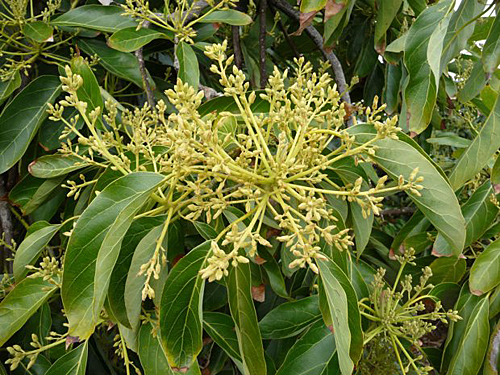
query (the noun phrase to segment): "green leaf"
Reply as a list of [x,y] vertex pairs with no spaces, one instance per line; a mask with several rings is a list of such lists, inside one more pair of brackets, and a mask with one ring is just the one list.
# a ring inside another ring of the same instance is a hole
[[324,325],[323,321],[318,321],[310,327],[308,331],[301,337],[300,337],[288,352],[283,363],[278,370],[276,375],[322,375],[324,370],[335,357],[336,345],[334,337],[328,328]]
[[436,87],[439,87],[439,81],[441,77],[442,72],[441,61],[442,54],[444,46],[444,42],[450,21],[453,15],[457,13],[448,13],[444,18],[440,20],[430,37],[428,44],[427,55],[427,61],[433,74],[435,81]]
[[407,112],[402,116],[406,116],[410,131],[417,134],[426,129],[431,119],[437,96],[437,89],[436,80],[427,61],[427,52],[430,39],[434,30],[442,19],[450,10],[453,4],[453,0],[444,0],[424,10],[418,17],[409,30],[406,40],[404,54],[404,62],[408,71],[409,79],[404,95]]
[[276,260],[265,247],[259,245],[258,253],[261,258],[266,261],[261,265],[264,269],[269,280],[269,283],[274,292],[279,296],[283,298],[288,298],[289,296],[287,291],[285,282],[279,266]]
[[169,365],[160,343],[159,336],[153,337],[151,323],[144,324],[140,327],[138,339],[138,354],[144,371],[144,375],[174,375]]
[[400,87],[402,75],[402,64],[392,65],[394,64],[387,64],[386,69],[386,83],[384,89],[384,94],[386,105],[387,103],[386,112],[389,114],[393,114],[398,108],[399,103],[401,102],[400,95]]
[[251,277],[250,264],[240,264],[236,267],[232,267],[226,280],[230,311],[234,321],[238,343],[243,364],[243,374],[248,375],[259,374],[266,375],[267,372],[261,334],[259,328],[254,304],[252,299],[251,288]]
[[119,253],[122,240],[132,221],[135,214],[143,205],[151,193],[162,181],[164,177],[155,173],[143,172],[136,172],[122,177],[109,184],[91,203],[79,218],[69,241],[65,255],[63,279],[61,294],[66,314],[68,318],[70,335],[86,339],[92,334],[99,317],[109,285],[111,274]]
[[117,6],[87,5],[83,5],[71,10],[52,20],[51,24],[55,26],[62,26],[81,27],[94,30],[106,32],[115,32],[122,29],[130,27],[137,27],[137,22],[132,19],[131,17],[123,15],[124,11],[121,7]]
[[40,21],[31,22],[26,24],[23,29],[24,35],[38,43],[42,43],[48,41],[48,39],[52,37],[53,33],[53,28],[48,24],[44,22]]
[[47,222],[42,221],[34,224],[29,228],[29,233],[20,244],[15,254],[13,265],[13,271],[15,279],[18,283],[27,275],[28,271],[26,268],[27,265],[32,265],[38,258],[40,254],[60,228],[60,225],[51,225]]
[[128,319],[127,311],[125,303],[125,292],[126,282],[133,256],[137,246],[147,233],[164,222],[166,218],[165,216],[159,216],[155,217],[145,217],[137,219],[132,223],[123,240],[119,256],[112,273],[110,283],[113,287],[108,290],[108,303],[113,315],[122,325],[131,328],[131,325]]
[[327,0],[302,0],[300,3],[300,12],[303,13],[317,12],[321,10],[326,6]]
[[459,148],[467,148],[471,144],[471,140],[464,138],[459,136],[454,133],[442,133],[435,136],[436,137],[428,138],[426,140],[427,143],[454,147]]
[[181,41],[177,46],[175,52],[179,62],[179,67],[178,76],[183,82],[188,84],[196,90],[198,89],[199,79],[199,70],[198,61],[195,53],[190,45],[186,43]]
[[314,295],[296,301],[288,302],[279,305],[268,313],[264,317],[259,323],[260,330],[262,334],[263,339],[281,339],[295,336],[301,333],[317,320],[322,318],[318,303],[318,296]]
[[500,99],[497,97],[495,104],[479,133],[474,139],[469,147],[462,153],[449,177],[451,186],[455,190],[459,189],[462,185],[477,174],[487,163],[498,150],[500,146]]
[[497,13],[497,15],[494,22],[491,28],[487,39],[483,47],[482,56],[483,65],[484,71],[488,74],[492,74],[498,67],[500,63],[500,18]]
[[[464,217],[466,225],[466,237],[464,247],[465,248],[471,245],[481,237],[491,225],[499,211],[495,204],[490,200],[493,193],[493,189],[490,183],[487,181],[477,189],[462,207],[462,213]],[[433,247],[434,251],[440,254],[445,254],[447,251],[447,243],[441,235],[438,235]]]
[[14,73],[11,78],[5,81],[0,81],[0,104],[12,94],[21,84],[21,76],[18,69]]
[[458,258],[454,257],[442,257],[434,260],[429,266],[432,271],[432,276],[429,280],[429,282],[435,285],[440,284],[446,282],[454,282],[458,283],[465,274],[467,265],[465,259]]
[[[98,40],[88,39],[77,39],[76,42],[81,49],[89,55],[97,55],[99,58],[99,64],[111,73],[128,81],[132,82],[139,87],[143,89],[143,83],[138,61],[134,55],[130,53],[121,52],[108,47],[104,42]],[[148,75],[148,79],[154,89],[154,83]]]
[[44,375],[85,375],[86,371],[88,354],[88,341],[85,342],[57,359],[54,363],[48,370]]
[[467,44],[469,39],[473,33],[476,22],[472,22],[476,18],[484,8],[484,4],[476,0],[461,0],[459,7],[452,14],[447,30],[443,34],[444,38],[443,49],[441,59],[441,66],[440,71],[444,71],[450,60],[457,56],[463,49],[467,48]]
[[211,241],[206,241],[192,250],[174,266],[167,277],[160,304],[160,315],[161,341],[169,362],[172,368],[185,369],[190,368],[194,363],[203,346],[202,335],[202,301],[205,283],[200,274],[200,270],[205,266],[207,258],[211,255]]
[[[83,80],[83,83],[77,91],[78,100],[88,103],[84,113],[90,118],[89,114],[98,108],[100,109],[100,113],[102,114],[104,110],[104,105],[100,91],[99,85],[95,76],[87,61],[81,56],[74,56],[71,61],[71,69],[73,73],[81,76]],[[96,127],[100,129],[104,129],[100,114],[96,121]]]
[[48,179],[64,175],[87,166],[88,164],[78,157],[70,155],[60,155],[56,154],[54,155],[45,155],[33,161],[28,168],[30,173],[35,177]]
[[494,185],[495,187],[495,190],[498,190],[498,186],[497,188],[495,185],[500,185],[500,157],[497,157],[496,161],[491,171],[490,177],[492,185]]
[[500,284],[500,239],[497,239],[485,248],[481,254],[477,257],[470,271],[470,289],[473,294],[478,295],[486,293],[495,287]]
[[500,360],[499,356],[500,352],[500,320],[493,329],[490,340],[489,346],[486,357],[483,374],[486,375],[498,375],[500,370]]
[[375,48],[381,51],[385,50],[386,37],[386,33],[398,12],[404,0],[377,0],[378,9],[376,17],[375,29],[374,34]]
[[23,156],[41,124],[47,116],[47,107],[49,103],[53,103],[56,98],[59,94],[61,86],[59,79],[54,76],[42,76],[35,79],[22,90],[4,109],[0,117],[0,174],[9,169]]
[[[423,151],[402,140],[395,140],[389,138],[375,141],[377,149],[372,159],[394,179],[402,174],[406,181],[414,168],[419,167],[418,176],[424,177],[424,181],[419,184],[424,187],[420,191],[421,197],[409,192],[409,196],[430,222],[435,226],[451,247],[450,252],[442,255],[461,254],[465,240],[465,221],[461,212],[458,200],[450,186],[446,180],[427,157],[422,154]],[[369,125],[360,125],[349,128],[350,134],[355,134],[357,142],[365,142],[373,137],[373,127]],[[405,154],[404,161],[400,158]]]
[[[320,305],[326,304],[322,311],[323,317],[327,324],[333,324],[335,340],[341,368],[347,370],[351,361],[357,362],[361,356],[363,345],[363,333],[361,325],[361,317],[357,303],[358,299],[355,291],[349,279],[338,265],[330,259],[318,261],[321,279],[320,296]],[[329,316],[325,319],[326,312]],[[329,311],[325,311],[327,306]],[[345,324],[347,319],[347,328]],[[351,357],[345,357],[346,354]]]
[[203,321],[204,329],[216,344],[221,347],[232,360],[237,364],[240,369],[242,366],[242,360],[239,352],[238,339],[235,330],[235,324],[230,315],[217,312],[205,312],[203,315]]
[[477,303],[472,312],[462,337],[460,338],[460,342],[457,350],[452,357],[448,370],[447,375],[474,375],[478,373],[482,365],[488,346],[488,341],[490,330],[489,319],[489,303],[488,298],[484,298]]
[[120,30],[114,33],[108,40],[108,45],[112,48],[124,52],[131,52],[135,51],[156,39],[164,38],[173,39],[173,36],[159,31],[147,28],[136,29],[136,27],[131,27]]
[[[158,240],[162,232],[164,225],[160,225],[152,229],[149,233],[144,236],[137,246],[133,254],[132,260],[126,281],[125,288],[125,303],[128,319],[133,330],[137,330],[140,324],[140,316],[142,309],[142,293],[146,280],[146,273],[139,274],[141,270],[141,266],[149,261],[152,257],[156,248]],[[167,270],[162,269],[162,273]],[[161,245],[166,248],[165,244]],[[166,238],[164,238],[164,242],[166,242]],[[152,277],[150,281],[154,281]]]
[[40,278],[26,278],[15,286],[0,303],[0,346],[3,346],[12,335],[17,332],[49,297],[57,290],[56,286]]
[[42,184],[38,188],[35,192],[26,203],[21,208],[23,214],[28,215],[32,213],[37,209],[43,204],[48,201],[53,197],[55,192],[62,189],[60,186],[66,176],[60,176],[50,179],[44,180]]
[[215,11],[211,13],[206,16],[202,16],[199,22],[202,23],[225,23],[230,25],[239,26],[243,26],[248,25],[252,23],[252,18],[246,14],[242,12],[232,9],[222,10]]

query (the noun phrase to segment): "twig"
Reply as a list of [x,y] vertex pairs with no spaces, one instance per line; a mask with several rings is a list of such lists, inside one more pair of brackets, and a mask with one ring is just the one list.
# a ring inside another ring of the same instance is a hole
[[[295,57],[300,57],[300,54],[295,44],[294,44],[282,22],[281,17],[278,21],[278,26],[280,30],[283,34],[285,38],[286,41],[292,50],[294,54]],[[277,11],[274,8],[270,2],[268,5],[274,15]]]
[[[190,11],[188,10],[183,12],[182,16],[180,17],[182,18],[186,17],[185,22],[186,23],[192,20],[200,15],[206,7],[210,6],[209,5],[207,1],[202,0],[196,2],[193,7],[189,14],[186,14]],[[175,12],[167,15],[166,20],[171,22],[178,17],[178,12]],[[161,18],[166,16],[162,13],[155,13],[156,16],[161,17]]]
[[416,210],[416,208],[414,207],[405,207],[401,208],[391,209],[382,210],[380,214],[382,217],[387,216],[392,216],[390,217],[405,215],[409,215],[413,214]]
[[[7,197],[7,185],[6,187],[7,174],[3,174],[5,175],[0,175],[0,199],[0,220],[1,226],[4,237],[5,243],[11,245],[13,238],[13,225],[12,214],[9,208],[9,203],[7,199],[2,199]],[[12,273],[12,263],[7,261],[7,259],[12,257],[12,253],[8,248],[4,246],[3,248],[0,248],[0,259],[1,265],[3,270],[9,273]]]
[[[313,25],[309,25],[305,30],[308,35],[320,50],[324,56],[330,63],[332,67],[339,92],[342,93],[342,99],[346,104],[351,104],[351,101],[345,77],[342,66],[336,55],[331,51],[325,51],[323,38]],[[300,12],[296,10],[285,0],[269,0],[273,5],[284,13],[298,22],[300,22]]]
[[259,19],[260,25],[259,36],[260,58],[259,62],[260,72],[260,88],[264,89],[267,83],[266,60],[266,33],[267,35],[266,22],[267,0],[261,0],[259,8]]
[[147,72],[145,67],[145,63],[143,55],[143,49],[142,47],[135,51],[135,55],[138,61],[144,88],[146,93],[147,101],[151,109],[154,110],[156,105],[155,98],[151,87],[148,78]]
[[232,37],[234,56],[234,62],[236,66],[238,69],[242,69],[243,65],[243,59],[241,47],[240,34],[240,27],[238,26],[232,26]]

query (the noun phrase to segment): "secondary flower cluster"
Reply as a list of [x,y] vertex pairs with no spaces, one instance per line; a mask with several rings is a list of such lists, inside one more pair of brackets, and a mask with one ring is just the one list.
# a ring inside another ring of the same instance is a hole
[[[167,219],[153,257],[141,270],[148,278],[157,276],[165,257],[162,245],[169,224],[180,218],[191,221],[224,222],[223,217],[228,221],[212,245],[212,256],[201,273],[204,278],[217,281],[225,275],[230,264],[236,265],[256,255],[260,246],[272,246],[265,234],[269,224],[280,231],[278,238],[296,257],[289,267],[310,267],[317,272],[315,260],[322,257],[319,244],[321,239],[342,250],[353,244],[348,229],[338,230],[335,212],[328,200],[346,200],[359,204],[365,215],[379,212],[383,194],[406,190],[416,193],[422,188],[416,169],[407,181],[401,175],[395,185],[386,186],[387,176],[382,177],[372,188],[361,178],[341,181],[335,173],[336,166],[347,158],[365,160],[376,153],[375,141],[386,137],[397,138],[396,117],[382,123],[380,114],[384,106],[367,110],[365,115],[377,131],[369,141],[361,143],[345,127],[346,111],[331,77],[325,72],[315,73],[310,63],[298,58],[293,74],[275,68],[265,92],[259,95],[250,89],[243,72],[231,64],[234,56],[227,56],[225,43],[207,47],[205,54],[214,61],[211,71],[219,75],[225,96],[232,98],[233,109],[199,113],[204,95],[181,81],[165,93],[177,111],[168,115],[166,104],[161,100],[154,109],[147,106],[118,114],[116,103],[106,102],[107,113],[101,117],[102,108],[91,108],[77,96],[85,82],[67,66],[66,77],[61,78],[67,97],[49,110],[52,119],[63,121],[67,127],[64,137],[74,132],[78,144],[67,142],[60,152],[80,159],[82,163],[102,168],[111,168],[126,174],[136,171],[148,170],[166,175],[165,184],[151,195],[156,206],[138,216],[149,216],[166,213]],[[77,117],[67,121],[62,115],[65,107],[77,108],[89,131],[76,129]],[[80,185],[69,182],[70,194],[77,195],[78,189],[94,181],[85,181]],[[147,284],[143,298],[152,296]]]

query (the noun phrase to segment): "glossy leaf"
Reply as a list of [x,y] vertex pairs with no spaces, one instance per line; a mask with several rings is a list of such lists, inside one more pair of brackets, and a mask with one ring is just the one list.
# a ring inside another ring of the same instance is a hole
[[495,104],[479,133],[474,139],[469,147],[462,153],[449,177],[452,188],[456,190],[462,186],[466,182],[477,174],[486,164],[490,159],[498,150],[500,146],[500,101],[497,96]]
[[[142,310],[142,293],[146,280],[146,273],[139,274],[141,270],[141,266],[149,261],[153,256],[159,238],[162,232],[164,225],[161,225],[154,228],[148,233],[143,238],[139,243],[134,251],[125,286],[125,304],[127,312],[128,320],[130,322],[132,329],[137,330],[140,324],[140,314]],[[162,273],[167,270],[162,269]],[[162,244],[163,248],[167,247]]]
[[377,1],[378,9],[376,17],[374,40],[375,40],[375,48],[383,52],[385,49],[385,45],[386,33],[398,12],[402,4],[402,0],[381,0]]
[[85,375],[86,371],[88,354],[88,341],[86,341],[80,345],[76,348],[68,352],[62,356],[58,358],[56,362],[49,368],[45,375]]
[[432,276],[429,280],[429,282],[435,285],[446,282],[453,282],[458,283],[465,274],[467,265],[465,259],[459,259],[455,257],[442,257],[434,260],[429,266],[432,271]]
[[108,185],[91,203],[78,220],[71,236],[66,250],[61,294],[66,314],[69,321],[71,335],[86,339],[92,334],[99,317],[107,291],[112,271],[118,256],[122,240],[132,221],[135,214],[143,205],[154,188],[163,180],[163,176],[154,173],[144,172],[135,172],[120,178]]
[[[411,193],[408,194],[425,216],[438,230],[450,245],[450,252],[441,255],[461,254],[465,240],[465,222],[458,201],[449,184],[432,162],[423,155],[421,150],[402,140],[384,139],[375,142],[377,149],[372,159],[393,178],[403,175],[406,180],[415,167],[419,168],[418,176],[424,176],[424,181],[420,183],[424,188],[420,191],[421,196],[417,196]],[[358,143],[372,138],[368,134],[373,132],[373,128],[369,125],[360,125],[350,128],[350,134],[356,134]],[[405,155],[405,162],[401,163],[401,155]]]
[[0,173],[4,172],[14,165],[22,156],[26,151],[31,141],[35,135],[39,127],[47,116],[47,107],[49,103],[53,103],[60,91],[61,85],[58,77],[52,76],[41,76],[34,80],[29,84],[5,107],[0,116]]
[[[491,199],[493,192],[492,186],[488,181],[478,188],[462,207],[462,211],[466,224],[466,237],[464,247],[468,247],[480,238],[490,226],[496,217],[499,211]],[[438,235],[434,244],[434,251],[441,254],[446,253],[448,245],[442,236]]]
[[205,23],[225,23],[230,25],[239,26],[244,26],[252,23],[252,18],[246,14],[236,10],[232,9],[225,10],[220,10],[212,12],[206,16],[202,17],[198,22]]
[[310,327],[308,331],[301,337],[295,343],[288,352],[283,363],[277,371],[276,375],[322,375],[329,362],[335,357],[336,347],[334,337],[328,328],[324,325],[323,321],[318,321]]
[[265,375],[267,373],[261,334],[259,329],[256,312],[251,293],[251,277],[250,264],[240,264],[236,267],[232,267],[226,281],[228,292],[229,305],[232,317],[235,323],[235,327],[238,343],[243,365],[243,374],[246,375],[260,374]]
[[482,58],[484,71],[489,74],[491,74],[497,69],[500,64],[500,17],[497,15],[493,24],[491,28],[487,39],[483,47]]
[[266,261],[262,265],[266,273],[269,280],[269,283],[274,292],[281,297],[288,298],[288,294],[283,276],[280,270],[280,268],[275,258],[271,255],[267,249],[262,246],[258,251],[260,257]]
[[437,89],[436,80],[427,61],[427,52],[431,36],[433,31],[449,11],[453,4],[452,0],[444,0],[424,10],[413,24],[408,32],[405,45],[404,56],[404,62],[408,71],[409,81],[404,93],[406,105],[406,116],[410,131],[418,134],[425,130],[431,119],[437,96]]
[[154,337],[152,333],[152,325],[150,323],[141,325],[139,330],[138,341],[138,354],[144,371],[144,375],[174,375],[169,365],[160,343],[159,336]]
[[491,175],[490,180],[491,178],[491,183],[495,186],[495,190],[498,190],[498,185],[500,185],[500,157],[497,157],[496,161],[491,171]]
[[435,86],[439,88],[439,81],[441,77],[442,72],[441,63],[441,59],[443,51],[446,34],[452,15],[457,13],[448,13],[441,19],[434,30],[431,35],[428,43],[427,56],[427,61],[432,72],[435,80]]
[[5,81],[0,81],[0,104],[12,94],[21,84],[21,76],[18,70],[12,76],[11,78]]
[[448,370],[447,375],[476,375],[481,368],[488,346],[488,341],[490,330],[489,319],[489,302],[487,298],[483,298],[474,308],[468,321],[463,335],[460,339],[460,343],[458,349],[452,357]]
[[177,46],[175,51],[179,64],[178,78],[180,78],[183,83],[187,83],[191,86],[196,90],[198,89],[199,79],[199,70],[198,61],[196,56],[191,46],[185,42],[180,42]]
[[263,319],[259,323],[260,329],[263,339],[281,339],[295,336],[301,333],[317,320],[322,318],[318,303],[318,296],[315,295],[298,300],[284,303],[278,306],[265,315]]
[[174,266],[167,277],[160,304],[160,315],[161,341],[169,363],[172,368],[187,369],[191,367],[195,361],[203,346],[202,337],[202,310],[201,306],[205,282],[201,277],[200,270],[205,267],[206,261],[211,253],[210,247],[211,242],[207,241],[193,249]]
[[56,155],[45,155],[33,161],[29,166],[29,172],[35,177],[48,179],[64,175],[89,165],[76,156],[68,155]]
[[156,30],[146,28],[142,27],[138,31],[135,27],[122,29],[114,33],[108,40],[108,45],[112,48],[124,52],[131,52],[135,51],[156,39],[164,38],[173,39],[173,37]]
[[137,22],[132,19],[131,17],[123,15],[124,11],[120,6],[83,5],[71,10],[50,21],[53,26],[62,26],[81,27],[94,30],[106,32],[115,32],[124,28],[137,26]]
[[[94,74],[87,61],[81,56],[72,57],[71,64],[71,69],[73,73],[82,76],[83,82],[77,91],[77,96],[80,101],[88,103],[85,110],[86,117],[90,118],[90,113],[99,108],[101,114],[104,110],[104,103],[101,94],[98,82]],[[103,126],[100,114],[96,120],[96,127],[103,130]]]
[[207,312],[203,314],[203,324],[205,330],[215,343],[223,349],[230,358],[238,364],[240,368],[242,367],[241,356],[239,352],[238,339],[235,330],[235,324],[233,320],[229,315],[217,312]]
[[473,294],[480,295],[489,291],[500,284],[500,239],[497,239],[485,248],[481,254],[477,257],[470,271],[470,289]]
[[40,43],[48,41],[52,36],[53,32],[53,28],[47,23],[40,21],[31,22],[26,24],[23,29],[24,35],[36,42]]
[[60,227],[60,225],[52,225],[46,222],[37,222],[30,227],[30,233],[24,239],[19,246],[15,254],[13,265],[13,270],[14,276],[17,282],[21,281],[26,276],[28,272],[26,268],[27,265],[32,265],[38,258],[43,250],[48,244]]
[[40,278],[26,278],[17,284],[0,303],[0,346],[2,346],[13,334],[17,332],[49,297],[57,290],[56,286]]
[[62,189],[60,186],[64,180],[65,176],[61,176],[45,180],[44,180],[34,193],[25,204],[20,207],[22,211],[25,215],[31,214],[43,204],[48,201],[53,197],[55,192]]
[[354,365],[350,357],[351,337],[351,332],[349,326],[348,302],[346,293],[333,273],[331,269],[334,263],[330,260],[321,260],[317,262],[319,267],[321,280],[323,288],[321,290],[324,294],[328,309],[328,322],[332,324],[335,333],[334,336],[341,371],[343,375],[348,375],[352,373]]
[[106,70],[119,77],[132,82],[139,87],[142,88],[143,84],[138,62],[136,58],[133,54],[119,51],[109,48],[105,43],[98,40],[88,39],[77,39],[78,46],[89,55],[97,55],[99,58],[99,62]]

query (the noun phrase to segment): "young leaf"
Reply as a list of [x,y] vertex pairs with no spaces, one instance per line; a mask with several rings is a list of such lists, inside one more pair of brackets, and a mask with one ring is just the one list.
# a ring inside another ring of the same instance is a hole
[[406,116],[410,131],[418,134],[426,129],[431,119],[437,96],[437,89],[436,80],[427,61],[427,52],[431,36],[434,30],[446,14],[452,9],[453,0],[444,0],[424,10],[413,24],[408,32],[405,45],[404,54],[404,62],[409,74],[409,81],[404,93],[406,105],[406,113],[402,116]]
[[183,83],[187,83],[191,86],[196,90],[198,89],[199,79],[199,70],[198,61],[195,53],[190,45],[182,41],[178,43],[175,52],[179,62],[179,67],[178,78],[180,78]]
[[0,82],[0,104],[12,94],[21,84],[21,76],[18,70],[17,69],[10,79],[3,81]]
[[263,339],[281,339],[295,336],[301,333],[317,320],[322,318],[318,303],[318,296],[314,295],[296,301],[288,302],[282,304],[278,306],[265,315],[263,319],[259,323],[260,330],[262,334]]
[[26,36],[36,42],[41,43],[46,42],[52,36],[53,32],[53,28],[48,24],[44,22],[40,21],[33,22],[27,23],[24,27],[23,31]]
[[207,258],[211,255],[211,241],[206,241],[192,250],[173,267],[166,280],[160,304],[160,317],[161,341],[171,367],[183,370],[189,369],[194,363],[203,346],[202,335],[202,311],[201,307],[205,282],[201,277],[200,270],[205,266]]
[[469,281],[471,293],[479,295],[486,293],[491,290],[499,284],[500,284],[500,239],[497,239],[485,248],[481,254],[477,257],[470,271],[470,279]]
[[152,330],[153,326],[150,323],[141,325],[138,338],[138,353],[141,364],[144,370],[144,375],[174,375],[169,365],[160,343],[158,336],[153,336]]
[[64,175],[79,169],[83,168],[88,165],[86,162],[75,156],[69,155],[70,156],[54,154],[56,155],[46,155],[39,158],[30,163],[28,169],[31,175],[35,177],[48,179]]
[[483,47],[482,55],[483,67],[485,72],[490,75],[497,69],[500,63],[500,17],[497,15],[491,28],[487,39]]
[[22,90],[4,109],[0,117],[0,173],[3,173],[11,167],[23,156],[41,124],[47,116],[47,107],[49,103],[53,103],[60,91],[61,84],[57,76],[42,76],[35,79]]
[[88,341],[86,341],[80,345],[76,348],[68,352],[57,359],[54,363],[47,371],[44,375],[85,375],[86,373],[87,362],[88,352]]
[[11,336],[19,330],[38,309],[58,288],[54,285],[40,278],[26,278],[17,284],[0,303],[0,346],[3,346]]
[[232,9],[228,9],[226,10],[221,10],[215,11],[201,18],[198,22],[205,23],[225,23],[230,25],[239,26],[244,26],[252,23],[252,18],[246,14],[236,10]]
[[70,335],[86,339],[92,334],[99,317],[107,291],[112,270],[117,259],[122,240],[132,221],[135,214],[143,205],[154,188],[163,181],[163,176],[148,172],[136,172],[122,177],[107,186],[92,202],[78,220],[74,229],[66,250],[61,294],[66,314],[68,318],[70,327]]
[[335,360],[336,345],[334,337],[328,328],[325,326],[323,321],[316,321],[302,337],[300,337],[288,352],[283,363],[277,371],[276,375],[322,375],[324,371],[328,366],[331,361]]
[[250,264],[240,264],[236,267],[232,267],[226,280],[228,291],[229,305],[232,317],[235,323],[236,333],[244,369],[243,374],[246,375],[260,374],[265,375],[267,373],[261,334],[259,328],[254,304],[252,299],[251,288],[251,279]]
[[137,22],[132,19],[131,17],[123,15],[124,11],[121,7],[117,6],[84,5],[75,8],[50,21],[52,25],[62,27],[66,26],[77,27],[81,27],[94,30],[106,32],[115,32],[124,28],[131,27],[137,27]]
[[477,174],[487,163],[494,154],[498,151],[500,144],[500,101],[497,96],[496,101],[486,121],[482,127],[479,133],[474,139],[469,147],[462,153],[449,177],[451,186],[455,190],[459,189],[462,185]]
[[38,258],[40,254],[60,228],[60,225],[51,225],[48,223],[43,221],[33,224],[30,228],[30,233],[24,239],[19,246],[15,254],[13,265],[13,271],[15,279],[18,283],[27,275],[28,271],[26,268],[27,265],[32,265]]
[[108,40],[108,45],[112,48],[124,52],[133,52],[144,46],[153,40],[162,38],[173,39],[173,36],[156,30],[146,28],[136,29],[136,27],[122,29],[114,33]]

